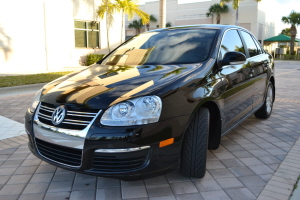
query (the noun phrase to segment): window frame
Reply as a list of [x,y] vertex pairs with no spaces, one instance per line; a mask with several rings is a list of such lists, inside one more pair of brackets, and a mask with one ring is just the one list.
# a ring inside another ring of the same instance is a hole
[[[245,51],[247,54],[247,58],[253,58],[257,56],[259,56],[265,52],[263,51],[262,50],[262,48],[257,47],[257,45],[254,39],[254,38],[253,34],[248,31],[247,31],[243,29],[240,29],[238,30],[243,41],[245,50],[247,51]],[[255,45],[257,49],[260,49],[261,51],[262,52],[258,54],[254,56],[250,56],[250,55],[247,44],[242,34],[242,31],[248,34],[249,34]]]
[[245,44],[240,32],[239,33],[239,29],[237,28],[228,28],[230,29],[226,29],[223,33],[222,38],[219,45],[218,49],[217,58],[218,61],[222,60],[224,58],[220,58],[221,48],[221,46],[223,42],[225,36],[227,32],[232,30],[236,30],[239,36],[241,41],[244,48],[246,58],[248,58],[248,51],[246,51],[247,49],[245,48]]
[[[74,45],[76,49],[100,49],[100,22],[98,21],[80,20],[78,20],[74,19]],[[86,31],[86,35],[84,39],[85,39],[86,45],[86,47],[77,47],[76,44],[76,30]],[[89,32],[98,32],[97,36],[99,37],[95,43],[97,43],[96,47],[89,47]],[[85,28],[76,28],[75,26],[75,22],[84,22],[85,26]],[[98,29],[89,28],[88,25],[88,23],[94,23],[98,24]]]

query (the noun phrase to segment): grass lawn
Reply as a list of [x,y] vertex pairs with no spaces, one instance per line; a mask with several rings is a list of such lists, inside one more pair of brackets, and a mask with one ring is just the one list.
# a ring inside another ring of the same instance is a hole
[[0,76],[0,87],[5,87],[16,86],[41,83],[46,83],[56,79],[67,74],[71,73],[71,71],[67,71],[65,72],[56,72],[44,73],[27,75],[9,76]]

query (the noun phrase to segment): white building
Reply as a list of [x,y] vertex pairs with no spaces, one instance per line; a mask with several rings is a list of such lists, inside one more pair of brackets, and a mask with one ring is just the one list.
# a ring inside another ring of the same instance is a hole
[[[0,73],[10,73],[24,71],[36,71],[55,70],[70,66],[79,66],[82,62],[81,57],[90,53],[107,53],[106,26],[105,20],[100,20],[96,14],[97,7],[101,4],[101,0],[0,0]],[[121,40],[121,15],[116,15],[113,26],[110,30],[109,39],[111,48],[118,46]]]
[[[258,40],[262,41],[266,38],[273,37],[275,34],[275,24],[270,16],[269,18],[267,14],[272,12],[272,2],[276,0],[264,0],[259,3],[254,0],[244,0],[240,2],[239,11],[239,26],[243,27],[251,31],[258,39]],[[215,24],[216,22],[215,16],[213,17],[206,17],[209,7],[214,4],[220,2],[220,0],[166,0],[166,22],[171,22],[172,26],[190,25],[197,24]],[[153,15],[159,20],[159,0],[148,1],[144,4],[140,5],[140,8],[149,14]],[[221,15],[221,24],[235,24],[236,12],[232,7],[232,3],[229,3],[229,12]],[[136,34],[135,29],[129,29],[128,26],[131,21],[125,23],[127,28],[126,33],[127,36],[132,36]],[[150,30],[157,28],[158,22],[156,23],[150,23]],[[146,30],[143,28],[142,32]]]

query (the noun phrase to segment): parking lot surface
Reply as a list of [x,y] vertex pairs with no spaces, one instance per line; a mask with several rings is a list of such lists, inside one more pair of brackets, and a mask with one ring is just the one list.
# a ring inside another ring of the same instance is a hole
[[300,95],[299,91],[300,81],[300,62],[286,62],[278,61],[276,65],[276,98],[271,117],[267,120],[260,120],[252,116],[238,127],[222,138],[220,147],[213,151],[208,151],[207,172],[203,179],[192,179],[181,176],[178,171],[154,178],[137,181],[127,182],[114,179],[85,175],[65,170],[46,163],[32,155],[27,146],[27,136],[23,127],[23,118],[26,110],[29,106],[34,93],[30,93],[0,98],[1,103],[0,108],[0,200],[21,199],[53,199],[57,200],[64,199],[81,200],[96,199],[100,200],[133,199],[167,200],[180,199],[203,199],[207,200],[218,199],[246,200],[259,199],[263,200],[274,199],[284,200],[289,199],[300,172],[300,112]]

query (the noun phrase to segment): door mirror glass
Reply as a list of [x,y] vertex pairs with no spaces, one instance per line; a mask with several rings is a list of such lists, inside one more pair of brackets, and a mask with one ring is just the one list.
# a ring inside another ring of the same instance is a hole
[[233,52],[229,52],[225,53],[223,60],[219,61],[218,64],[218,65],[220,69],[224,66],[229,65],[241,64],[245,63],[246,59],[246,58],[245,54],[244,54],[240,52],[232,51]]

